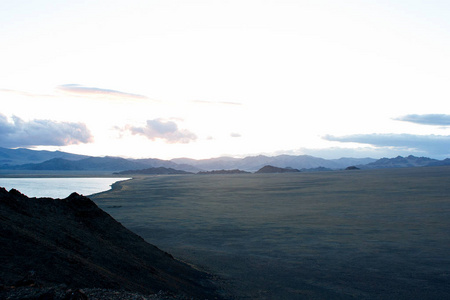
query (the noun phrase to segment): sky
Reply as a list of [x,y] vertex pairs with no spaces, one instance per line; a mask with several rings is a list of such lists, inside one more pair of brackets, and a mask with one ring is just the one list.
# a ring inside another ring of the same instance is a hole
[[350,1],[314,0],[240,0],[78,1],[17,0],[0,2],[0,147],[57,150],[86,155],[168,159],[182,157],[199,159],[223,156],[241,157],[253,155],[306,154],[326,158],[355,157],[392,157],[409,154],[442,159],[450,156],[450,2],[433,0]]

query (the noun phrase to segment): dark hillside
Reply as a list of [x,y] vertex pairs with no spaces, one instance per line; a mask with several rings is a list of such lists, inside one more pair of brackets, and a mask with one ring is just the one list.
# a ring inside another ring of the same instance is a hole
[[64,284],[71,288],[102,288],[124,290],[149,294],[158,293],[160,290],[202,299],[206,298],[213,299],[215,290],[207,275],[175,259],[169,254],[158,249],[127,229],[98,207],[88,198],[74,193],[65,199],[37,198],[30,198],[13,189],[9,192],[0,187],[0,286],[20,285],[31,272],[37,284],[44,286]]

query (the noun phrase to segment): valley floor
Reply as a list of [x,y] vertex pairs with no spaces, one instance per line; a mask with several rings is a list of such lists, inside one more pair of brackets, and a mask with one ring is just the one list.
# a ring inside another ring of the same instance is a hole
[[450,297],[450,234],[450,167],[432,167],[379,170],[364,170],[285,174],[256,174],[199,176],[190,175],[138,177],[133,180],[116,184],[112,190],[91,197],[97,204],[125,226],[141,236],[147,241],[183,260],[211,272],[220,278],[223,297],[230,299],[442,299]]

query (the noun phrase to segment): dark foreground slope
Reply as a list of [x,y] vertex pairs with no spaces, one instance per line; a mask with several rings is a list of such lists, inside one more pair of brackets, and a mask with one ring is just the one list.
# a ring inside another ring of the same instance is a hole
[[140,237],[128,230],[99,208],[88,198],[75,193],[64,199],[30,198],[13,189],[9,192],[0,187],[0,284],[4,287],[30,283],[23,280],[30,276],[34,277],[31,283],[45,286],[64,285],[68,288],[98,288],[124,290],[152,294],[164,291],[201,299],[214,299],[215,289],[207,275],[175,259],[169,254],[146,242]]

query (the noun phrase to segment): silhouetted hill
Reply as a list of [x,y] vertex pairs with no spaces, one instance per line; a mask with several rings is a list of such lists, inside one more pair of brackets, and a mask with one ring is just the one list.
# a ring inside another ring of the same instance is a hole
[[157,168],[150,168],[139,170],[131,170],[123,171],[115,173],[115,174],[124,175],[166,175],[187,174],[193,174],[190,172],[188,172],[171,168],[159,167],[155,167]]
[[344,169],[347,170],[359,170],[361,169],[355,166],[350,166]]
[[290,168],[281,168],[268,165],[263,167],[256,172],[254,173],[289,173],[300,172],[299,170]]
[[[215,289],[207,275],[175,259],[169,254],[147,243],[143,239],[122,226],[109,215],[97,207],[95,203],[88,198],[74,193],[64,199],[38,198],[30,198],[13,189],[9,192],[0,187],[0,287],[24,285],[51,286],[63,284],[70,288],[100,288],[133,291],[148,294],[154,294],[161,290],[196,298],[215,298]],[[54,299],[49,296],[41,299]]]

